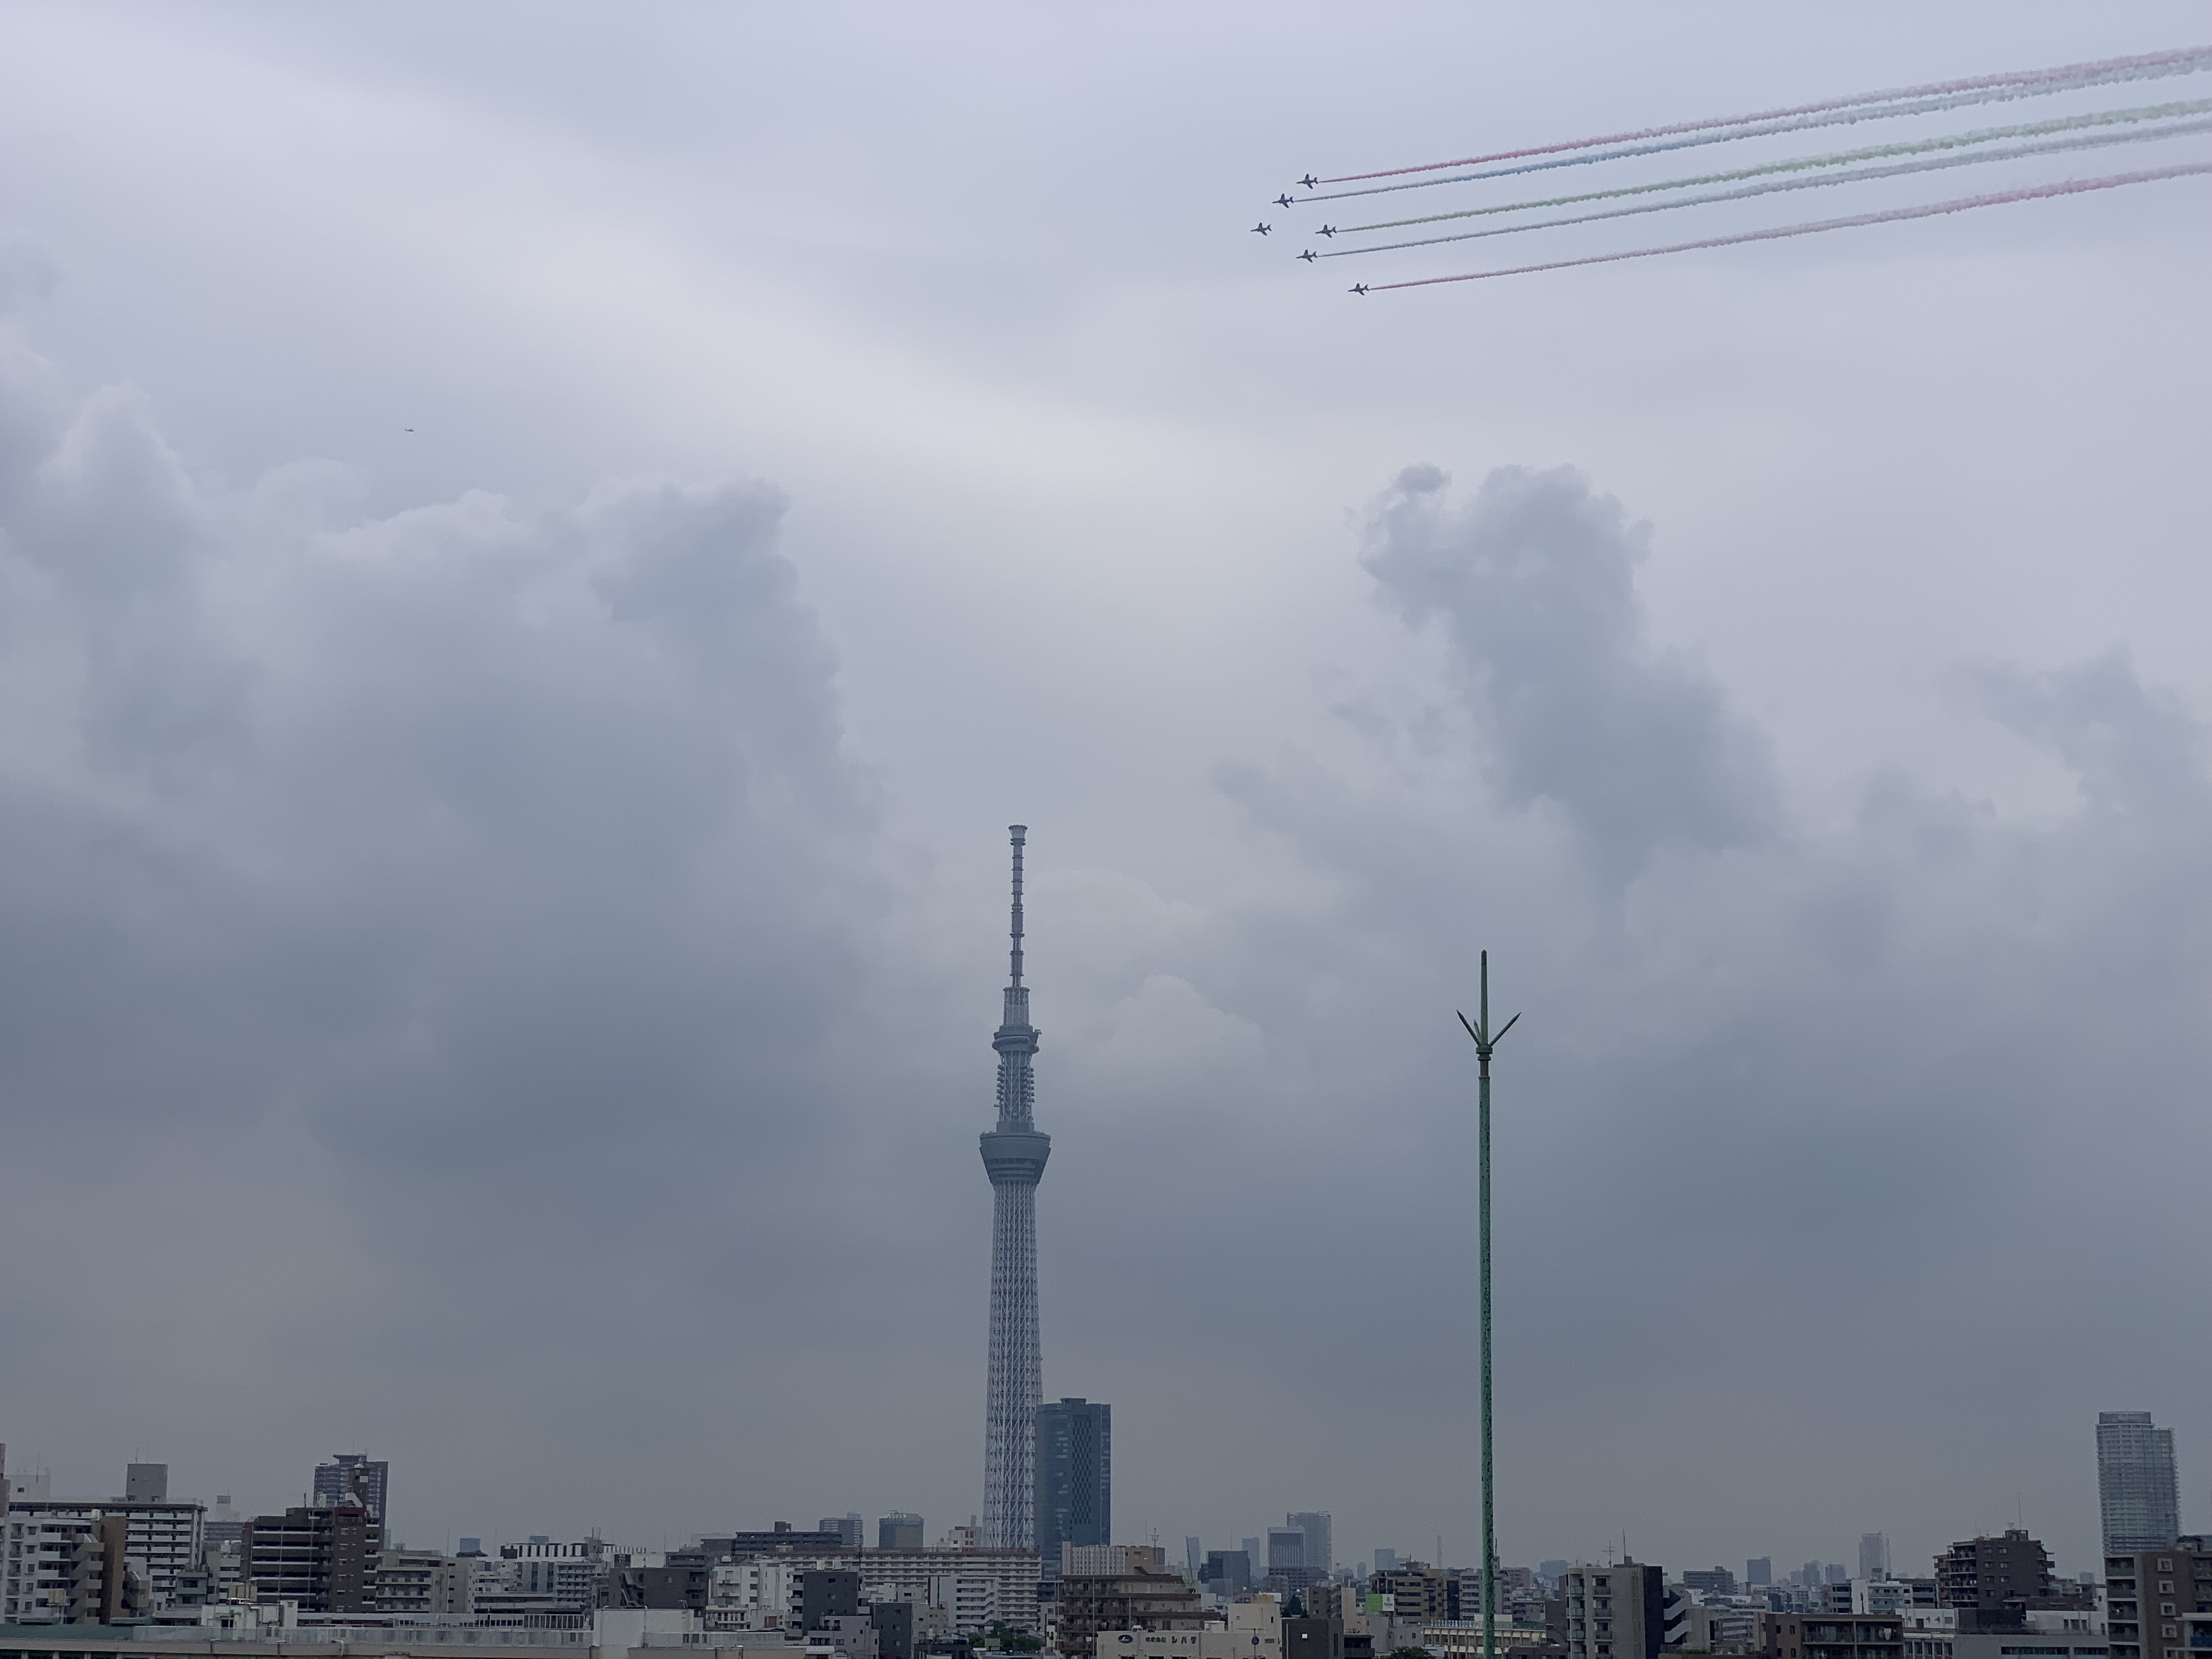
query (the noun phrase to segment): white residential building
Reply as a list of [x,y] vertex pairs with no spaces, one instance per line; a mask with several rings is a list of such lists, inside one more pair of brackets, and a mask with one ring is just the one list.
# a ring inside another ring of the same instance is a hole
[[1859,1577],[1850,1581],[1851,1612],[1855,1616],[1902,1614],[1915,1607],[1915,1586],[1908,1580]]
[[795,1610],[799,1573],[820,1568],[859,1572],[865,1600],[907,1601],[946,1611],[953,1633],[973,1636],[1000,1622],[1024,1632],[1038,1628],[1039,1555],[1035,1550],[921,1548],[739,1558],[716,1565],[710,1596],[715,1604],[728,1608],[790,1613]]
[[742,1557],[716,1563],[710,1575],[709,1607],[748,1614],[748,1622],[716,1627],[763,1630],[782,1628],[797,1607],[799,1568],[787,1557]]
[[59,1612],[47,1612],[58,1585],[54,1564],[75,1547],[76,1538],[95,1529],[101,1518],[120,1516],[126,1522],[125,1558],[146,1582],[154,1607],[163,1607],[173,1601],[179,1576],[196,1571],[201,1564],[203,1505],[185,1503],[133,1503],[122,1499],[58,1499],[12,1498],[4,1516],[5,1556],[0,1559],[0,1619],[31,1620],[60,1617]]

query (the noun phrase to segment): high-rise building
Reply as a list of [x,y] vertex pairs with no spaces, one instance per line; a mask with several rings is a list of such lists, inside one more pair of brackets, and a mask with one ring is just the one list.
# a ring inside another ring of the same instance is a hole
[[1199,1535],[1186,1535],[1185,1545],[1187,1575],[1194,1583],[1198,1581],[1202,1564],[1203,1553],[1201,1540]]
[[1304,1534],[1304,1565],[1312,1581],[1328,1579],[1334,1570],[1331,1517],[1328,1512],[1293,1512],[1286,1515],[1286,1526],[1297,1528]]
[[2108,1556],[2104,1563],[2110,1659],[2185,1659],[2212,1644],[2212,1538],[2192,1536],[2155,1549]]
[[1267,1536],[1266,1573],[1271,1588],[1282,1594],[1294,1594],[1303,1589],[1315,1576],[1306,1565],[1306,1537],[1303,1529],[1293,1526],[1269,1528]]
[[369,1611],[378,1527],[359,1504],[320,1504],[288,1509],[283,1514],[257,1516],[246,1525],[244,1574],[258,1601],[294,1601],[303,1612],[337,1613]]
[[1737,1589],[1735,1575],[1724,1567],[1717,1565],[1711,1569],[1687,1569],[1681,1574],[1680,1581],[1685,1587],[1705,1595],[1733,1595]]
[[157,1504],[167,1502],[168,1467],[166,1463],[131,1462],[126,1464],[125,1496],[126,1502]]
[[1373,1570],[1376,1572],[1385,1572],[1395,1569],[1398,1565],[1399,1552],[1394,1548],[1376,1546],[1373,1553]]
[[1753,1558],[1747,1560],[1744,1583],[1747,1588],[1770,1586],[1772,1582],[1772,1565],[1771,1558]]
[[1251,1558],[1245,1550],[1207,1552],[1197,1575],[1201,1588],[1231,1602],[1251,1593],[1254,1583]]
[[864,1545],[864,1522],[860,1515],[855,1512],[839,1517],[824,1517],[817,1522],[817,1532],[836,1534],[844,1548],[860,1550]]
[[884,1550],[920,1550],[925,1546],[925,1523],[922,1516],[904,1512],[894,1512],[879,1518],[878,1530],[878,1548]]
[[999,1055],[997,1127],[981,1136],[981,1152],[994,1193],[987,1398],[986,1491],[982,1545],[990,1549],[1030,1549],[1036,1542],[1034,1521],[1036,1413],[1042,1397],[1036,1246],[1036,1192],[1049,1154],[1049,1138],[1035,1128],[1033,1062],[1040,1036],[1029,1019],[1029,991],[1023,984],[1022,869],[1026,826],[1010,826],[1012,862],[1010,981],[1003,997],[1003,1018],[992,1042]]
[[313,1504],[319,1508],[356,1504],[367,1511],[374,1534],[373,1547],[380,1550],[387,1541],[388,1514],[386,1506],[389,1462],[368,1459],[366,1454],[336,1454],[331,1462],[316,1466],[313,1485]]
[[1568,1570],[1562,1580],[1566,1628],[1566,1648],[1571,1659],[1657,1659],[1665,1648],[1680,1647],[1688,1603],[1665,1586],[1663,1569],[1656,1565],[1626,1562],[1612,1566],[1583,1566]]
[[[107,1551],[113,1523],[125,1528],[116,1559],[143,1577],[151,1603],[166,1604],[177,1595],[183,1577],[202,1564],[204,1509],[198,1504],[106,1498],[27,1498],[18,1495],[11,1498],[3,1527],[7,1546],[3,1617],[20,1613],[37,1619],[68,1617],[60,1611],[73,1594],[80,1609],[99,1601],[100,1595],[126,1593],[124,1581],[111,1573],[93,1590],[83,1575],[106,1572],[99,1553]],[[80,1581],[73,1592],[64,1583],[72,1570]],[[66,1563],[73,1553],[80,1558],[73,1570]]]
[[[1061,1544],[1088,1546],[1111,1543],[1111,1459],[1110,1405],[1070,1396],[1037,1407],[1036,1419],[1034,1523],[1036,1541],[1046,1577],[1058,1574]],[[1198,1545],[1193,1539],[1189,1550],[1194,1567]]]
[[2116,1556],[2169,1547],[2179,1534],[2175,1462],[2172,1430],[2155,1428],[2148,1411],[2100,1412],[2096,1429],[2099,1485],[2105,1555]]
[[199,1560],[199,1504],[57,1498],[13,1498],[0,1529],[6,1544],[5,1559],[0,1561],[0,1619],[8,1623],[112,1623],[124,1613],[137,1613],[171,1599]]
[[1858,1578],[1872,1581],[1885,1580],[1890,1577],[1889,1549],[1886,1534],[1879,1532],[1863,1534],[1858,1547]]
[[2043,1544],[2017,1527],[1999,1534],[1955,1542],[1936,1562],[1937,1598],[1943,1607],[2001,1609],[2009,1603],[2027,1607],[2070,1599],[2075,1594],[2070,1586],[2063,1593],[2054,1580],[2049,1553]]

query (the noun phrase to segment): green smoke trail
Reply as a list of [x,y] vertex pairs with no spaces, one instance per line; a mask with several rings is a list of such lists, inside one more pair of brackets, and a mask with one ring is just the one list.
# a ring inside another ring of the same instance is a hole
[[2197,100],[2108,112],[2098,112],[2039,122],[1980,129],[1941,137],[1869,147],[1669,180],[1346,228],[1340,234],[1358,234],[1534,209],[1559,206],[1724,183],[1870,161],[1928,154],[2004,140],[2083,131],[2100,126],[2140,123],[2212,111],[2212,100]]
[[1784,179],[1668,201],[1614,208],[1568,216],[1333,251],[1321,258],[1336,258],[1499,236],[1763,196],[1924,173],[1990,161],[2081,150],[2212,131],[2212,118],[2201,118],[2113,133],[2075,134],[2051,140],[1962,155],[1923,156],[1881,167],[1860,168],[1807,179]]

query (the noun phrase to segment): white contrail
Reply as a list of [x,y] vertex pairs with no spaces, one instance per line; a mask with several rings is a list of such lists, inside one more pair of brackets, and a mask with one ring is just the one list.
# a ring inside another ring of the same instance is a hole
[[1333,250],[1318,257],[1333,258],[1482,239],[1791,191],[1914,174],[1985,162],[2060,153],[2212,131],[2212,119],[2197,119],[2141,131],[2087,135],[1967,155],[1940,155],[1883,167],[1855,169],[1814,178],[1786,179],[1730,190],[1561,217],[1359,247]]
[[2081,180],[2075,180],[1960,198],[1915,208],[1903,208],[1641,249],[1516,267],[1366,286],[1364,291],[1370,293],[1528,274],[1816,234],[1831,230],[1929,217],[2010,203],[2086,192],[2186,176],[2212,174],[2212,161]]
[[2019,81],[1875,104],[1863,104],[1745,122],[1717,129],[1705,123],[1684,136],[1564,155],[1462,173],[1306,197],[1300,203],[1335,200],[1528,173],[1765,136],[2008,101],[2094,86],[2147,80],[2212,70],[2212,47],[2116,62],[2118,66],[2094,65],[2074,71],[2052,71],[2043,80]]

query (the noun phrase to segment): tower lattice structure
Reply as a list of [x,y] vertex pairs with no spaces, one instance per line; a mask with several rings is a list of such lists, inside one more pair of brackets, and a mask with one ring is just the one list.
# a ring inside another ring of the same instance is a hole
[[1034,1548],[1035,1419],[1042,1397],[1036,1237],[1036,1191],[1049,1154],[1049,1137],[1035,1129],[1033,1062],[1040,1036],[1029,1019],[1029,990],[1024,986],[1022,879],[1026,826],[1010,825],[1012,865],[1010,981],[1004,994],[1003,1019],[992,1041],[999,1057],[996,1127],[980,1136],[982,1158],[994,1192],[988,1364],[983,1547],[1000,1548]]

